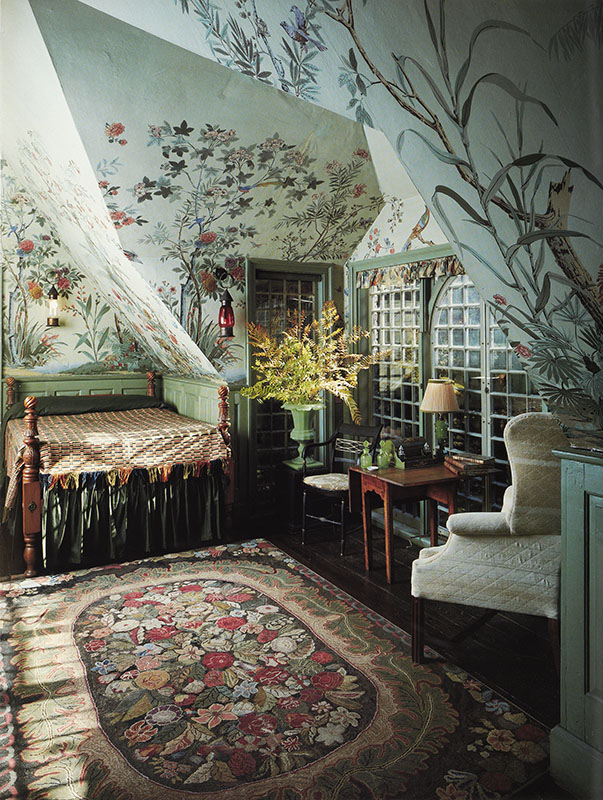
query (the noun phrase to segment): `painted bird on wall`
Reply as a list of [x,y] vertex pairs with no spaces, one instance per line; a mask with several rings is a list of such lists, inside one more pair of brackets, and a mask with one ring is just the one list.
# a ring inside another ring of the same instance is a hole
[[294,23],[290,24],[284,21],[280,23],[283,28],[289,36],[289,37],[298,42],[304,47],[309,43],[313,44],[319,51],[324,51],[327,49],[325,45],[310,37],[307,32],[307,21],[304,15],[297,6],[293,5],[291,9],[295,17]]
[[410,247],[413,239],[417,239],[427,246],[433,246],[434,242],[429,240],[425,240],[422,235],[423,230],[425,229],[430,219],[430,214],[429,210],[426,206],[424,212],[411,231],[410,234],[402,248],[402,251],[407,251]]
[[283,184],[279,181],[260,181],[250,185],[238,185],[238,190],[242,193],[246,193],[257,187],[272,186],[280,186]]

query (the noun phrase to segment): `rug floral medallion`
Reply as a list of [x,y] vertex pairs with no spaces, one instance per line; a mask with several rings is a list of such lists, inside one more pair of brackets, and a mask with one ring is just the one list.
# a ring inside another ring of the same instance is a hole
[[408,635],[262,539],[121,565],[20,581],[0,587],[0,605],[3,630],[0,699],[0,790],[2,797],[123,800],[197,798],[224,800],[383,800],[402,796],[443,800],[495,800],[509,795],[544,772],[548,762],[548,731],[462,671],[441,661],[418,667],[409,660]]

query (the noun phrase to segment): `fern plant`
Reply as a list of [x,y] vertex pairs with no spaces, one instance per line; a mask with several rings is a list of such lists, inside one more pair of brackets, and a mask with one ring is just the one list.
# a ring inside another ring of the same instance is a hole
[[360,372],[390,355],[390,350],[368,355],[352,352],[349,347],[370,334],[357,326],[348,335],[342,324],[334,303],[328,300],[323,306],[320,318],[308,323],[303,315],[293,313],[289,315],[289,326],[280,336],[274,335],[259,325],[248,323],[248,334],[254,353],[254,368],[257,378],[253,385],[242,390],[242,394],[260,401],[272,399],[285,403],[301,404],[314,404],[320,401],[321,392],[326,391],[339,398],[346,404],[355,423],[362,421],[353,394]]

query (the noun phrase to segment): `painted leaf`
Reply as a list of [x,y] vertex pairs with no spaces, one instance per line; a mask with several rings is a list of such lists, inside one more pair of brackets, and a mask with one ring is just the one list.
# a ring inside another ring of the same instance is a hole
[[547,273],[544,277],[543,284],[535,303],[535,310],[537,313],[543,310],[546,306],[550,297],[551,283],[549,274]]
[[399,133],[396,143],[398,154],[401,155],[404,140],[406,133],[412,133],[419,137],[435,156],[444,163],[464,166],[469,167],[469,163],[455,153],[450,153],[437,147],[423,134],[411,129]]
[[532,38],[527,30],[507,22],[500,20],[486,20],[475,28],[470,41],[468,55],[465,61],[462,65],[457,75],[454,90],[457,97],[462,87],[471,63],[474,46],[481,34],[489,30],[496,29],[502,29],[511,30],[528,36]]
[[461,115],[461,123],[464,128],[470,119],[473,98],[478,87],[484,83],[490,83],[498,86],[519,102],[527,102],[536,104],[543,109],[556,126],[557,122],[551,111],[546,104],[534,97],[528,95],[521,91],[514,83],[504,76],[497,73],[487,73],[479,78],[474,84],[470,91],[466,101],[463,105]]
[[518,238],[517,242],[507,249],[506,257],[511,258],[517,250],[532,243],[543,239],[556,238],[564,238],[577,237],[591,239],[587,234],[577,231],[563,229],[551,228],[546,230],[533,231]]
[[487,219],[481,216],[469,203],[466,199],[462,197],[459,193],[447,186],[441,185],[437,185],[434,190],[434,194],[443,194],[450,197],[477,223],[485,227],[489,227],[489,223]]

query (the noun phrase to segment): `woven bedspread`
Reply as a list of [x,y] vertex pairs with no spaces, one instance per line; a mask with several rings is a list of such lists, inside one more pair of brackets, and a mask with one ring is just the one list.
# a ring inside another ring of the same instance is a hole
[[[83,473],[114,473],[118,482],[126,482],[132,469],[147,469],[151,480],[167,480],[172,467],[177,464],[188,465],[193,470],[210,461],[228,456],[228,450],[217,427],[208,423],[186,418],[163,408],[140,408],[132,410],[38,417],[38,427],[40,443],[40,474],[49,476],[48,485],[78,485],[78,476]],[[14,500],[18,475],[23,465],[19,453],[22,447],[25,425],[24,418],[8,421],[6,432],[6,467],[11,479],[4,506],[11,508]]]

